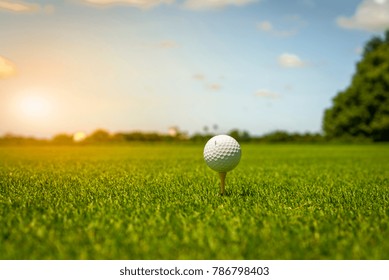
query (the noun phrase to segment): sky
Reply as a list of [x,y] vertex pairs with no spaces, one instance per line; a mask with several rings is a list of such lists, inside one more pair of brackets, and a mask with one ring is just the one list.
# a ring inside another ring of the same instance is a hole
[[167,133],[171,126],[191,134],[204,132],[204,127],[215,133],[226,133],[233,129],[246,130],[252,135],[261,135],[278,130],[303,133],[321,132],[323,111],[331,106],[332,98],[349,85],[366,42],[374,36],[381,35],[389,25],[389,0],[153,0],[61,0],[57,1],[31,0],[16,1],[0,0],[0,135],[11,134],[47,138],[59,133],[92,132],[100,127],[113,133],[137,131]]

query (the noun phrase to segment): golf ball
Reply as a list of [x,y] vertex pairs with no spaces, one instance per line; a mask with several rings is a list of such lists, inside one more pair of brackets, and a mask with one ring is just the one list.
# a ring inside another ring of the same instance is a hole
[[235,139],[230,136],[226,135],[218,135],[211,138],[205,145],[203,154],[205,161],[210,168],[218,172],[227,172],[235,168],[238,164],[240,160],[241,156],[241,151],[239,143]]

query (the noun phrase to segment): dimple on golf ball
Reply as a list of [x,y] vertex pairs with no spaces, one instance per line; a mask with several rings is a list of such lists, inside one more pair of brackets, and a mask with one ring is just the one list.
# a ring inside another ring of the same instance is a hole
[[239,143],[235,139],[230,136],[226,135],[218,135],[211,138],[205,145],[203,154],[205,161],[210,168],[220,173],[230,171],[235,168],[238,164],[240,160],[241,156],[241,149]]

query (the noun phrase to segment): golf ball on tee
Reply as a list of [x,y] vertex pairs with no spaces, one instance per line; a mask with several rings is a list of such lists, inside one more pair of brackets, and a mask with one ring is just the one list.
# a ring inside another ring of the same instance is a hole
[[230,136],[226,135],[218,135],[211,138],[205,145],[203,154],[206,162],[209,167],[215,171],[220,172],[227,172],[235,168],[238,164],[240,160],[241,156],[241,151],[239,143],[235,139]]

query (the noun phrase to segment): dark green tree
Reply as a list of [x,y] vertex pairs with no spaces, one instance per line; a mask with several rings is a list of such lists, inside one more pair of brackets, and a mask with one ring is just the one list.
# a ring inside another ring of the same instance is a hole
[[237,129],[233,129],[227,134],[229,135],[235,139],[239,142],[249,142],[251,139],[251,137],[248,131],[242,131]]
[[369,138],[375,141],[389,141],[389,29],[385,34],[383,38],[378,36],[372,38],[365,46],[362,59],[358,64],[350,86],[343,91],[338,93],[333,100],[333,106],[325,111],[323,121],[323,127],[326,137],[331,138],[356,137],[365,138]]

